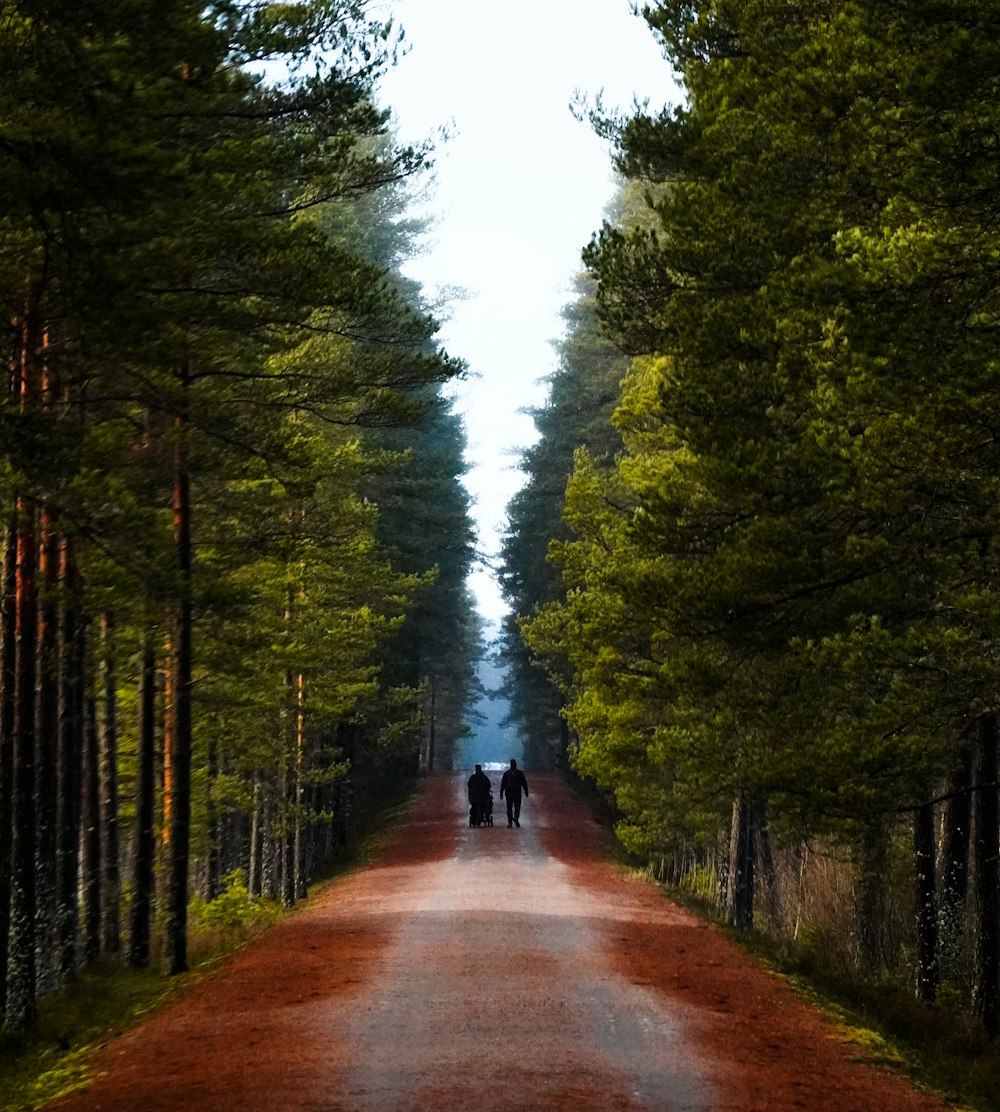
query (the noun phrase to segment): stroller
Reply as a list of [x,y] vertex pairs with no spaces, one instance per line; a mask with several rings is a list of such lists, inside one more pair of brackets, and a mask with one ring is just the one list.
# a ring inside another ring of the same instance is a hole
[[474,803],[470,805],[469,826],[493,826],[493,803],[492,792],[480,803]]

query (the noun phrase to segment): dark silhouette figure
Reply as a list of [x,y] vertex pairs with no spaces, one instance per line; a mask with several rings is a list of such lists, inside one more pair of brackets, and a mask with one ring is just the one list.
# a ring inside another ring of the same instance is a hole
[[517,761],[511,758],[509,770],[505,771],[501,780],[500,791],[501,800],[506,796],[507,805],[508,827],[514,826],[519,827],[519,819],[522,791],[525,797],[529,796],[528,786],[523,772],[517,768]]
[[492,798],[492,784],[489,777],[482,770],[481,764],[475,765],[475,771],[468,781],[468,797],[470,805],[470,825],[479,826],[485,821],[486,813]]

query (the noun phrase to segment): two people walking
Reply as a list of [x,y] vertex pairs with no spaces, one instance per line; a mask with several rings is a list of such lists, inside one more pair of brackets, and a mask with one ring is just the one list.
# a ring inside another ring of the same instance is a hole
[[[500,790],[500,799],[506,798],[508,823],[508,827],[519,826],[522,792],[525,798],[530,794],[524,772],[517,768],[516,759],[510,759],[510,769],[505,771],[501,779]],[[481,765],[477,764],[474,772],[468,782],[468,794],[470,806],[470,821],[472,825],[480,825],[486,816],[487,808],[492,809],[492,784],[489,778],[482,770]]]

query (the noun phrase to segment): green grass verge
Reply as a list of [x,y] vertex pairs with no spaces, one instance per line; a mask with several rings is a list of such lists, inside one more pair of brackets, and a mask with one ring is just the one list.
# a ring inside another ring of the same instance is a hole
[[39,1022],[34,1029],[21,1035],[0,1034],[0,1109],[4,1112],[21,1112],[25,1109],[37,1109],[48,1101],[84,1086],[89,1078],[88,1059],[94,1047],[133,1025],[142,1017],[183,991],[203,971],[201,966],[188,974],[167,979],[152,969],[133,970],[111,961],[98,962],[73,978],[58,994],[39,1001]]
[[[87,1085],[91,1077],[93,1052],[110,1038],[122,1033],[172,999],[187,991],[225,958],[289,912],[265,902],[234,926],[209,920],[201,924],[193,907],[190,951],[191,971],[169,978],[156,969],[134,970],[113,959],[102,959],[76,975],[57,994],[39,1000],[39,1022],[33,1030],[17,1035],[0,1032],[0,1112],[28,1112]],[[384,844],[395,823],[405,814],[416,785],[398,789],[356,833],[353,842],[326,865],[312,889],[313,896],[337,878],[365,865]]]

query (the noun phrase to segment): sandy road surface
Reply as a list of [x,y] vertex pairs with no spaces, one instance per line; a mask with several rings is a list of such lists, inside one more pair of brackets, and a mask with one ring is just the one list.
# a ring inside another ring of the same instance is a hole
[[101,1075],[89,1089],[51,1107],[62,1112],[299,1112],[356,1112],[569,1110],[695,1112],[815,1109],[824,1112],[930,1112],[946,1106],[863,1064],[775,978],[755,967],[719,935],[639,882],[628,880],[601,861],[602,832],[556,777],[532,777],[520,829],[508,829],[500,810],[495,828],[470,829],[465,823],[464,774],[426,780],[408,818],[376,865],[329,887],[303,910],[242,952],[187,996],[104,1048],[95,1066]]

